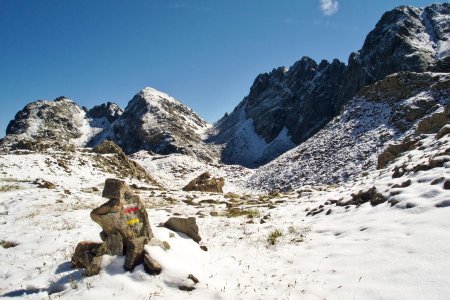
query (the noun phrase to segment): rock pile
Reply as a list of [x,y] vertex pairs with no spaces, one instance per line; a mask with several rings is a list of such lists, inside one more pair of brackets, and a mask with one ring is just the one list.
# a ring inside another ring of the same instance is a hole
[[156,272],[155,265],[160,265],[148,258],[144,260],[145,255],[144,246],[149,242],[163,246],[164,243],[155,240],[150,226],[148,216],[143,204],[139,197],[133,194],[131,190],[124,181],[116,179],[106,179],[102,197],[111,199],[110,200],[92,211],[90,215],[92,220],[101,226],[103,231],[100,234],[103,243],[85,242],[81,242],[77,245],[72,260],[73,265],[78,268],[85,268],[85,274],[88,276],[97,275],[100,271],[101,259],[102,255],[126,255],[124,266],[125,270],[131,270],[139,264],[150,261],[151,265],[146,267]]

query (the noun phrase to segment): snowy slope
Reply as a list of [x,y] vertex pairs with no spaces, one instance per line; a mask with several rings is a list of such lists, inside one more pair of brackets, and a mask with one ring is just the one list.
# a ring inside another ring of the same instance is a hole
[[[47,158],[34,155],[0,155],[1,171],[0,214],[0,241],[14,242],[17,246],[6,248],[0,247],[0,260],[3,266],[0,270],[0,297],[31,299],[55,298],[72,299],[149,298],[156,299],[176,299],[189,297],[200,299],[445,299],[450,292],[449,269],[450,237],[447,233],[450,225],[449,211],[450,207],[450,135],[425,134],[420,136],[420,146],[402,155],[385,168],[341,185],[305,187],[293,193],[266,196],[252,195],[231,199],[215,194],[174,191],[139,191],[148,211],[154,233],[159,239],[168,241],[171,247],[166,253],[154,247],[146,247],[163,265],[163,272],[156,276],[147,275],[141,266],[130,273],[122,269],[123,257],[104,256],[102,272],[98,276],[84,277],[79,270],[71,269],[69,261],[76,243],[82,240],[99,241],[100,227],[89,219],[90,210],[105,201],[93,189],[85,189],[94,185],[100,188],[105,175],[92,170],[89,164],[71,167],[71,176],[64,176],[65,169],[41,162]],[[208,248],[207,252],[201,251],[196,243],[179,235],[170,237],[170,230],[156,226],[172,215],[196,216],[203,242]],[[375,207],[368,203],[344,206],[330,204],[330,200],[345,201],[352,198],[351,194],[374,186],[387,200]],[[40,176],[57,183],[55,190],[39,189],[28,181]],[[194,274],[200,281],[191,292],[178,290],[179,284],[189,284],[187,274]],[[252,211],[252,217],[231,215],[228,206]],[[272,244],[267,237],[277,229],[282,234]],[[308,212],[321,205],[327,209],[313,216],[307,216]],[[395,168],[406,168],[402,177],[393,178]],[[192,199],[194,206],[183,203],[184,199]],[[441,164],[429,164],[437,159]]]
[[419,73],[397,73],[365,89],[344,107],[341,114],[330,122],[327,126],[301,145],[289,151],[270,163],[259,168],[249,180],[249,186],[256,186],[268,190],[275,188],[294,189],[305,184],[328,184],[345,181],[364,172],[369,172],[376,168],[378,154],[385,148],[388,142],[395,142],[413,133],[416,124],[424,117],[442,109],[443,105],[450,101],[450,78],[449,74]]

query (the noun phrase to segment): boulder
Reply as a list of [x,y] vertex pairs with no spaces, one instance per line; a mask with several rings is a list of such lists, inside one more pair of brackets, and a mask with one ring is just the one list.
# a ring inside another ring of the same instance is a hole
[[224,178],[220,177],[221,178],[212,178],[209,172],[204,172],[199,176],[188,183],[183,189],[185,191],[197,191],[210,192],[223,193],[222,189],[225,183],[225,182]]
[[193,239],[197,243],[201,241],[201,237],[199,235],[199,229],[196,223],[196,218],[192,217],[186,218],[172,217],[167,221],[165,222],[163,226],[171,230],[182,233]]

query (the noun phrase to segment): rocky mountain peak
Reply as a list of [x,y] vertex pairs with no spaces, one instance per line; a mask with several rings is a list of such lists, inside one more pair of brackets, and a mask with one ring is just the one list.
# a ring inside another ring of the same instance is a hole
[[203,145],[202,140],[206,131],[209,127],[208,123],[203,120],[189,108],[174,98],[160,91],[147,87],[134,96],[119,119],[112,125],[109,138],[113,140],[124,149],[125,153],[132,153],[142,150],[150,150],[156,153],[163,154],[180,153],[193,155],[204,160],[213,160],[215,155],[208,145]]

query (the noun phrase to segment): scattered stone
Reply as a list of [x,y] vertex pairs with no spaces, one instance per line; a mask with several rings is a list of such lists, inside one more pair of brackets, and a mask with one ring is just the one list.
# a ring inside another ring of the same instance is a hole
[[448,178],[444,183],[443,188],[447,190],[450,190],[450,181]]
[[394,188],[403,188],[407,187],[411,185],[411,181],[409,178],[407,181],[403,182],[400,184],[395,184],[391,187]]
[[186,185],[183,189],[183,191],[199,191],[208,192],[223,193],[222,189],[225,183],[225,181],[223,177],[217,178],[212,178],[209,172],[205,172],[201,174],[201,175],[194,179]]
[[337,202],[336,205],[339,206],[343,206],[354,205],[358,206],[369,201],[372,206],[374,206],[378,205],[387,201],[387,199],[381,194],[377,192],[375,187],[373,187],[366,191],[362,191],[362,190],[355,194],[351,195],[352,198],[350,200]]
[[440,139],[446,135],[450,133],[450,126],[448,123],[447,125],[441,128],[436,135],[436,139]]
[[444,200],[442,201],[441,201],[435,204],[435,207],[439,208],[450,207],[450,200]]
[[405,173],[406,172],[406,168],[404,166],[398,167],[400,166],[395,166],[393,170],[392,178],[398,178],[402,177]]
[[51,182],[42,179],[38,179],[33,182],[33,183],[38,185],[38,188],[55,189],[56,187],[56,185]]
[[5,249],[12,248],[18,246],[19,244],[15,242],[10,241],[0,240],[0,246]]
[[205,204],[218,204],[218,201],[211,199],[207,199],[199,201],[199,203],[200,205]]
[[101,262],[101,256],[98,256],[98,251],[102,244],[100,243],[83,241],[85,242],[79,242],[76,248],[71,260],[72,264],[75,268],[84,268],[86,272],[84,272],[86,276],[92,276],[96,275],[100,272]]
[[326,213],[326,215],[330,215],[332,213],[332,209],[329,209]]
[[447,178],[443,177],[438,177],[440,178],[436,178],[431,181],[431,185],[436,185],[441,183],[445,181],[444,180]]
[[199,281],[194,275],[190,274],[188,275],[188,279],[191,279],[194,283],[195,284],[199,283]]
[[164,227],[174,231],[182,233],[193,239],[197,243],[201,241],[201,237],[199,235],[199,229],[196,223],[196,218],[192,217],[187,218],[171,217],[169,220],[164,223]]
[[191,291],[195,290],[195,287],[183,286],[179,286],[179,288],[178,286],[179,290],[186,291]]
[[147,253],[144,256],[144,268],[147,273],[154,275],[159,275],[162,270],[162,266]]
[[261,219],[260,222],[260,224],[263,224],[268,223],[263,219]]
[[171,248],[170,244],[166,241],[161,241],[155,238],[153,238],[146,244],[149,246],[158,246],[164,250],[166,251],[170,249]]
[[203,245],[200,246],[201,250],[205,251],[209,251],[208,250],[207,246]]

